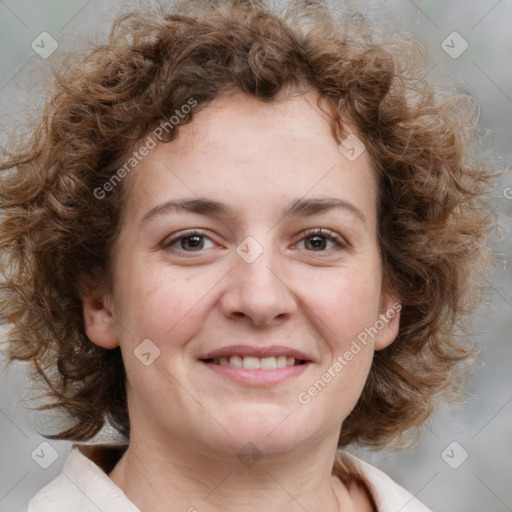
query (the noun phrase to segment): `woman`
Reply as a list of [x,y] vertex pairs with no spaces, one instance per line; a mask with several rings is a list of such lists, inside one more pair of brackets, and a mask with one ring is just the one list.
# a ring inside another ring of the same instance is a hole
[[[257,1],[192,1],[173,7],[172,13],[131,13],[116,21],[108,44],[62,65],[42,121],[24,149],[13,149],[2,166],[1,203],[4,213],[0,236],[4,275],[0,312],[3,323],[11,323],[9,358],[33,361],[36,376],[45,379],[53,404],[69,412],[70,426],[48,437],[76,442],[61,474],[31,500],[28,511],[176,511],[259,510],[428,511],[427,507],[375,468],[343,451],[350,443],[383,448],[424,423],[433,411],[435,396],[452,389],[472,345],[454,334],[475,305],[477,285],[491,257],[486,238],[491,217],[482,196],[493,173],[470,160],[466,123],[473,113],[462,110],[467,98],[440,98],[421,77],[422,51],[416,44],[391,34],[388,42],[376,42],[360,17],[340,17],[320,4],[298,1],[279,14]],[[128,441],[117,445],[85,445],[109,421]]]

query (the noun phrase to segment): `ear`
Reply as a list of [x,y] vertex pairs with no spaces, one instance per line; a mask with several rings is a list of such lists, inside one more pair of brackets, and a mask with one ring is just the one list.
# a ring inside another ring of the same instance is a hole
[[106,349],[113,349],[119,345],[116,328],[116,324],[113,312],[110,295],[99,290],[94,290],[86,293],[82,299],[85,329],[87,335],[90,340],[97,345]]
[[381,295],[381,298],[379,312],[379,321],[378,319],[379,332],[375,339],[375,343],[374,346],[375,350],[381,350],[389,346],[396,338],[399,332],[400,318],[400,313],[402,306],[397,296],[388,290],[384,290]]

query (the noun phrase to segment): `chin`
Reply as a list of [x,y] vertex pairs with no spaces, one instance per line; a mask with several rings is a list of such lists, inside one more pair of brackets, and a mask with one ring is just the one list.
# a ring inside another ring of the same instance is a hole
[[296,433],[292,433],[287,431],[279,435],[266,435],[255,436],[256,432],[243,432],[241,431],[232,437],[214,440],[208,440],[209,447],[212,449],[212,458],[215,460],[219,459],[230,460],[240,460],[244,465],[252,466],[252,463],[264,457],[269,457],[284,455],[295,452],[307,442],[303,437],[297,437]]
[[300,421],[297,411],[290,408],[278,407],[267,405],[255,404],[253,408],[247,407],[231,418],[225,418],[223,424],[229,433],[214,442],[216,449],[222,444],[227,452],[237,452],[249,444],[254,445],[262,454],[283,454],[295,450],[302,445],[308,442],[310,434],[314,428],[310,421]]

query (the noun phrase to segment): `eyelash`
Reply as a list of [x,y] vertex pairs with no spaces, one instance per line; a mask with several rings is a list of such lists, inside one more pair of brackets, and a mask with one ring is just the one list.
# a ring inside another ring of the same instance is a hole
[[[206,232],[200,229],[196,229],[183,232],[178,236],[174,235],[165,239],[161,246],[164,249],[174,249],[170,246],[182,240],[196,236],[198,236],[206,238],[211,239]],[[193,251],[182,251],[175,249],[179,252],[195,252]]]
[[[344,241],[342,237],[334,232],[323,228],[315,228],[306,230],[302,233],[299,242],[315,236],[321,236],[333,242],[337,245],[337,250],[347,249],[348,245]],[[319,252],[327,252],[328,250],[324,251],[318,251]],[[317,251],[309,251],[313,253]]]
[[[314,229],[309,229],[301,233],[301,238],[293,245],[296,245],[300,242],[315,236],[321,236],[335,243],[338,247],[320,251],[307,251],[313,253],[320,252],[324,253],[334,250],[343,250],[349,249],[349,245],[345,242],[341,236],[329,230],[322,228],[312,228]],[[182,240],[196,236],[207,238],[213,241],[209,235],[204,231],[200,229],[195,229],[193,230],[187,231],[180,234],[178,236],[174,235],[164,241],[161,245],[162,249],[168,249],[182,253],[192,253],[196,252],[200,253],[203,251],[188,251],[172,248],[171,246],[181,241]]]

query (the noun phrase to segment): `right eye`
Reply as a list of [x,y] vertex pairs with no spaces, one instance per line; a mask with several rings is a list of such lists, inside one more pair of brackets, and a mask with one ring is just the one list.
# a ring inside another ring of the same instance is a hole
[[162,247],[164,249],[169,249],[180,252],[199,252],[214,247],[215,243],[201,230],[192,230],[184,232],[180,232],[170,236],[163,242]]

